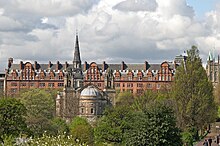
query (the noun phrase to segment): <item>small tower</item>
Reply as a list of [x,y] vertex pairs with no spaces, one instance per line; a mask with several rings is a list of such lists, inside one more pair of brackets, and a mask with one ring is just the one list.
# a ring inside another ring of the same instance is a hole
[[79,44],[78,37],[78,33],[76,33],[76,37],[75,48],[74,53],[73,68],[76,69],[81,69],[81,62],[80,55]]
[[74,55],[73,64],[73,68],[72,73],[73,71],[73,85],[75,89],[81,88],[83,85],[83,76],[81,63],[80,54],[79,46],[78,33],[76,33],[76,39],[75,48]]

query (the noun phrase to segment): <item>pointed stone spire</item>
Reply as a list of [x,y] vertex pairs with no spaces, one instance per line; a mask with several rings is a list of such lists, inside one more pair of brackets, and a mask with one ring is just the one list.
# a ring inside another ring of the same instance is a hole
[[214,60],[213,55],[211,52],[212,51],[209,51],[209,55],[208,56],[207,61],[213,61]]
[[73,64],[73,68],[81,68],[81,61],[80,56],[79,45],[78,36],[78,32],[76,32],[76,39],[75,46],[74,57]]

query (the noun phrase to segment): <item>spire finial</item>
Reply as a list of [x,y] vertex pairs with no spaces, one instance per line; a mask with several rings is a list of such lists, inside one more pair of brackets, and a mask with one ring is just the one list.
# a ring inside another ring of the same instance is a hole
[[78,36],[78,29],[76,29],[76,36]]

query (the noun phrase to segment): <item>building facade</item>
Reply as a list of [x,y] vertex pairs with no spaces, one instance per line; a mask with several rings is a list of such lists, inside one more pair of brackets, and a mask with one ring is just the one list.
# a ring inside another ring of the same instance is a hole
[[166,88],[170,88],[170,85],[174,79],[175,70],[177,65],[176,63],[168,62],[165,61],[160,64],[151,64],[146,61],[142,64],[127,64],[123,61],[118,64],[109,64],[104,61],[101,65],[94,62],[88,63],[85,61],[83,65],[81,62],[78,35],[76,35],[76,39],[74,53],[74,57],[72,63],[68,63],[66,62],[63,64],[58,61],[54,64],[49,61],[48,64],[39,64],[36,60],[34,63],[28,62],[23,63],[22,61],[18,64],[13,64],[13,58],[9,58],[8,63],[8,67],[6,71],[5,84],[5,89],[6,95],[14,95],[18,93],[23,89],[36,88],[44,88],[63,89],[65,84],[65,78],[73,75],[72,81],[67,81],[75,86],[73,88],[78,88],[84,86],[88,84],[93,84],[101,90],[105,90],[109,87],[116,90],[120,92],[127,91],[131,92],[135,94],[142,94],[146,90],[161,90]]
[[213,86],[215,89],[219,81],[219,74],[220,60],[219,55],[217,60],[218,61],[216,61],[214,56],[212,52],[209,52],[209,54],[207,60],[206,71],[209,81],[211,81],[213,85]]

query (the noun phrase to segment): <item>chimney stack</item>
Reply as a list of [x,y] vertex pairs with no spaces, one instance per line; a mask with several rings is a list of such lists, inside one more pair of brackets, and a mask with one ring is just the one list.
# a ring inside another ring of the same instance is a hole
[[84,71],[87,70],[87,65],[88,65],[86,61],[85,60],[83,69]]
[[103,71],[105,71],[106,67],[105,69],[106,65],[105,61],[103,61],[102,70]]
[[121,70],[124,70],[125,69],[125,65],[124,61],[122,61],[121,66]]
[[68,66],[67,60],[65,63],[65,67],[64,67],[66,71]]
[[56,67],[56,71],[60,70],[59,69],[59,61],[57,61]]
[[48,65],[48,69],[52,68],[51,67],[51,61],[49,61]]
[[20,61],[20,70],[24,69],[23,68],[23,63],[24,62]]
[[9,58],[8,61],[8,68],[11,68],[11,66],[13,63],[13,58]]
[[34,70],[37,70],[37,61],[35,61],[34,64]]
[[145,67],[144,65],[145,69],[144,67],[145,72],[147,69],[148,71],[149,65],[147,61],[145,61]]

